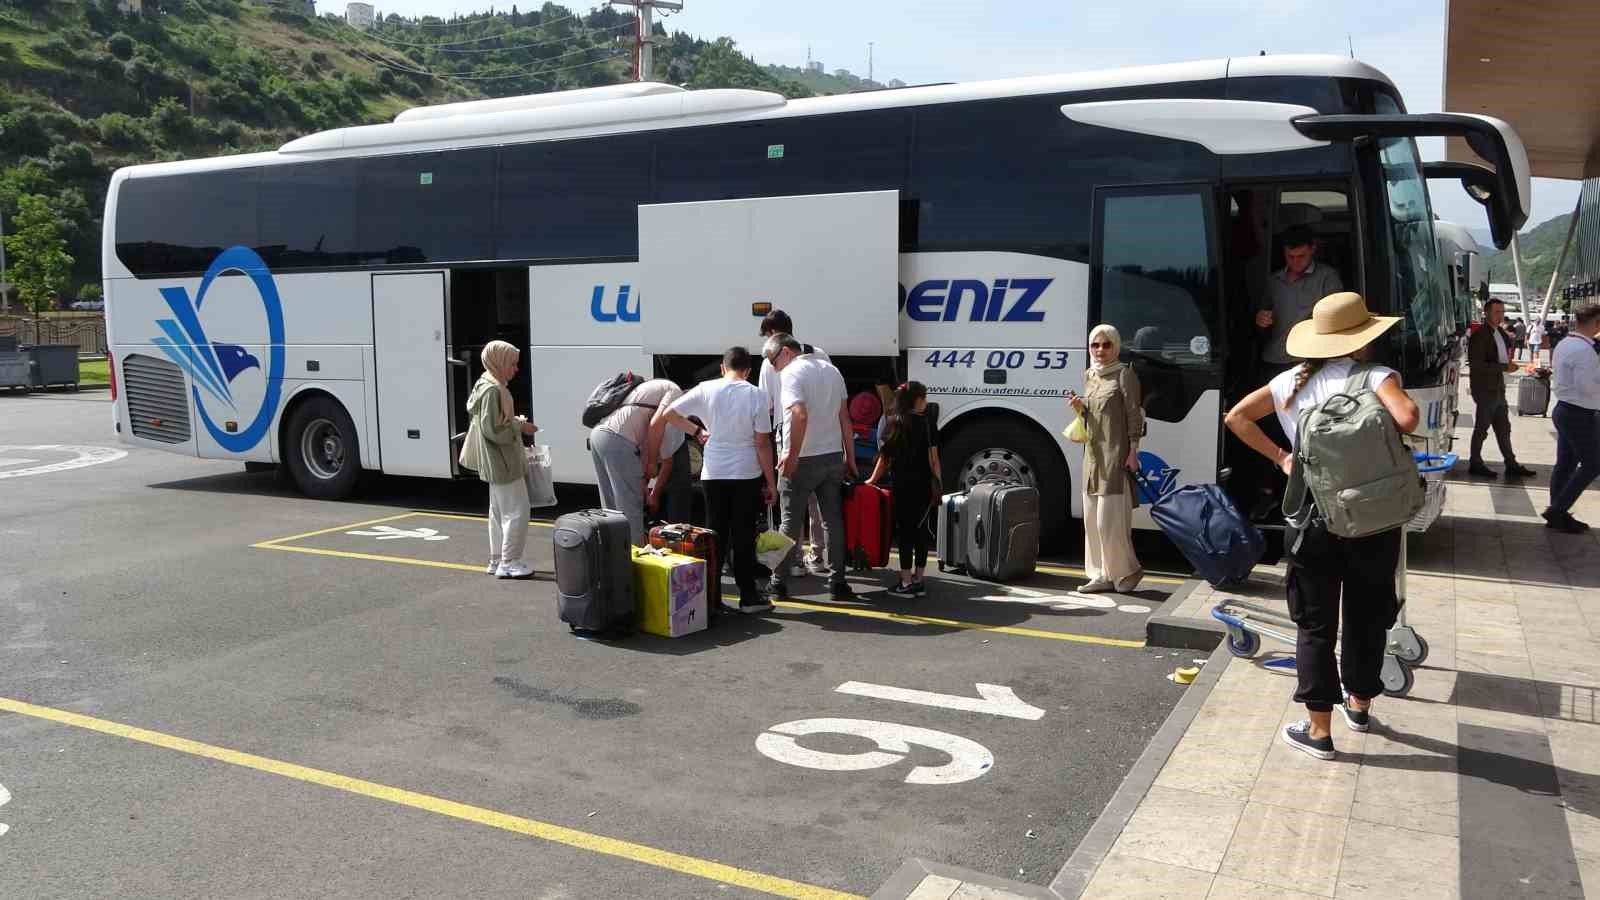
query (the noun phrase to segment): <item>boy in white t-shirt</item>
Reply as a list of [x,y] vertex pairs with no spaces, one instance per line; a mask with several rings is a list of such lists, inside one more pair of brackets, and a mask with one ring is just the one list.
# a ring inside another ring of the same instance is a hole
[[[1280,736],[1286,744],[1319,759],[1330,760],[1336,755],[1331,734],[1331,709],[1341,705],[1348,728],[1359,733],[1370,730],[1370,702],[1382,692],[1381,673],[1388,632],[1399,610],[1394,580],[1404,528],[1356,538],[1342,538],[1314,525],[1306,529],[1297,549],[1288,556],[1287,598],[1290,616],[1297,625],[1296,668],[1298,683],[1295,699],[1306,706],[1310,718],[1285,727]],[[1359,293],[1339,292],[1318,301],[1309,320],[1296,324],[1287,337],[1287,353],[1306,362],[1281,374],[1240,401],[1225,417],[1225,424],[1238,438],[1288,474],[1293,460],[1292,450],[1276,445],[1256,422],[1274,414],[1292,443],[1297,440],[1299,413],[1343,390],[1354,367],[1370,358],[1374,342],[1402,319],[1371,315]],[[1373,390],[1402,434],[1416,430],[1421,415],[1393,370],[1375,365],[1363,377],[1364,386]],[[1335,647],[1343,614],[1342,650],[1336,662]]]

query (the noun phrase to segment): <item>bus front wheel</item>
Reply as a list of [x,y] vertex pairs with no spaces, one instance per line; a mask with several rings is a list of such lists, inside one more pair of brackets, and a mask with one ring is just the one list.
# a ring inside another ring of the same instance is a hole
[[340,404],[328,397],[314,397],[296,406],[289,420],[284,448],[289,470],[297,487],[308,496],[320,499],[341,499],[353,493],[360,471],[359,447],[354,423]]
[[1041,522],[1041,544],[1043,549],[1060,550],[1066,538],[1070,512],[1068,475],[1063,458],[1053,442],[1038,429],[1030,424],[1004,418],[987,417],[957,426],[955,433],[943,442],[940,455],[946,491],[964,491],[980,481],[992,479],[1012,481],[1034,487],[1040,494]]

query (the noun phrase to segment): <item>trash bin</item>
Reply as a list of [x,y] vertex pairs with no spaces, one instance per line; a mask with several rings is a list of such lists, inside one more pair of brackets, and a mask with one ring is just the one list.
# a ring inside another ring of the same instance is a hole
[[14,352],[18,352],[18,338],[13,335],[8,336],[0,336],[0,353]]
[[69,344],[37,345],[27,348],[27,354],[34,364],[33,375],[33,386],[44,388],[54,385],[70,385],[76,391],[79,380],[78,346]]
[[31,388],[31,380],[30,373],[31,365],[29,357],[22,352],[0,350],[0,388],[5,388],[9,391],[19,387],[25,392]]

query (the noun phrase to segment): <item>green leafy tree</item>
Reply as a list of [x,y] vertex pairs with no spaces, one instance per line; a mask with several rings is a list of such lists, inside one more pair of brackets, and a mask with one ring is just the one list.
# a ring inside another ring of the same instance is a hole
[[5,238],[9,265],[8,273],[24,302],[36,312],[47,309],[52,293],[64,291],[74,263],[62,236],[57,214],[45,197],[35,194],[27,194],[18,199],[18,211],[11,224],[13,229]]
[[109,52],[119,60],[127,61],[132,58],[135,47],[134,41],[127,33],[119,32],[107,39],[106,46]]

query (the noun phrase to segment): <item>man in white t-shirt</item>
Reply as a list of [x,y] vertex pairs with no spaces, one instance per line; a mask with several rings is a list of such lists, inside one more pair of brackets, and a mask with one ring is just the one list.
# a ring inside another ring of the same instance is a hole
[[[825,560],[829,558],[828,549],[823,537],[822,520],[817,502],[814,496],[807,506],[807,526],[811,547],[802,560],[806,569],[817,575],[827,575]],[[759,372],[758,385],[768,396],[772,412],[777,452],[780,456],[783,451],[782,421],[783,417],[781,402],[782,376],[768,360],[763,359]],[[792,318],[782,309],[773,309],[760,322],[760,336],[764,340],[776,334],[794,334]],[[803,352],[831,362],[829,355],[823,349],[802,343]]]
[[1531,360],[1536,366],[1540,363],[1539,355],[1541,346],[1544,342],[1545,332],[1545,322],[1541,319],[1534,319],[1527,330],[1527,342]]
[[659,479],[664,484],[670,473],[672,457],[683,440],[683,432],[673,431],[661,436],[656,446],[650,446],[652,418],[657,409],[670,404],[684,392],[677,384],[667,379],[654,379],[643,382],[629,393],[623,405],[606,417],[590,433],[589,444],[596,472],[602,507],[623,512],[629,521],[631,541],[636,545],[643,545],[647,536],[645,526],[646,460],[665,461]]
[[[844,534],[841,487],[845,475],[857,477],[844,379],[837,368],[827,361],[803,351],[804,347],[789,334],[770,336],[763,348],[763,355],[784,378],[780,400],[785,438],[779,465],[779,491],[783,533],[798,542],[801,516],[810,497],[816,496],[823,523],[823,537],[828,550],[830,599],[847,600],[854,596],[845,579],[847,548]],[[770,590],[775,597],[785,596],[784,576],[790,559],[785,559],[773,574]]]

